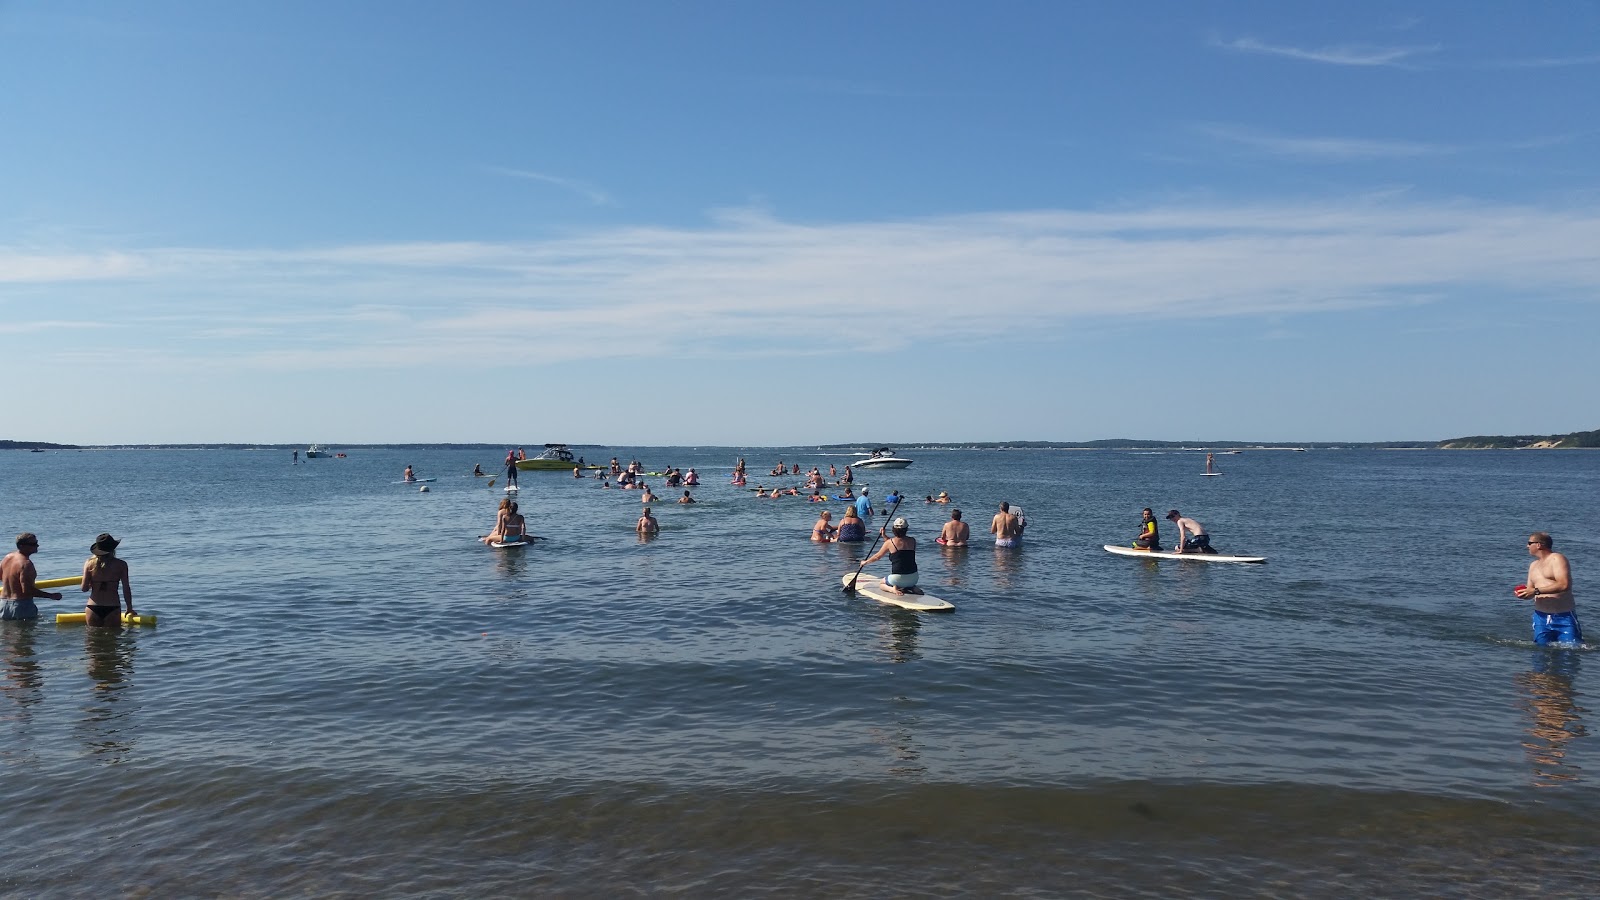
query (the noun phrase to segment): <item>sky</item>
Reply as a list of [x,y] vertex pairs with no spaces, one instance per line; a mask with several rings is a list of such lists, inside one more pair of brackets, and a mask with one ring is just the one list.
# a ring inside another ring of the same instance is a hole
[[460,442],[718,446],[1108,439],[1323,441],[1437,440],[1475,434],[1555,434],[1600,427],[1600,3],[1563,0],[1533,4],[1197,2],[475,2],[97,2],[0,0],[0,329],[11,386],[0,438],[86,444],[197,442]]

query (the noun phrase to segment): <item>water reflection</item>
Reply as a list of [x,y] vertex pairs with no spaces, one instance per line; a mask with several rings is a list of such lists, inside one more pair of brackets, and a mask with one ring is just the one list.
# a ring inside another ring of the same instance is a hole
[[994,551],[995,565],[995,587],[999,590],[1011,590],[1018,587],[1024,568],[1024,555],[1022,547],[1012,548],[996,547]]
[[29,622],[0,622],[0,662],[4,668],[4,681],[0,683],[0,690],[17,708],[0,714],[0,719],[26,724],[31,720],[31,707],[42,701],[43,667],[35,650],[37,623]]
[[120,763],[133,748],[131,716],[136,707],[125,694],[130,687],[138,641],[132,630],[105,628],[85,628],[85,645],[87,673],[94,682],[79,726],[82,730],[81,738],[91,755],[111,764]]
[[495,570],[497,574],[511,580],[515,580],[522,576],[527,568],[527,555],[532,547],[520,547],[490,548],[495,557]]
[[1567,745],[1573,738],[1586,736],[1587,731],[1582,719],[1586,709],[1576,703],[1574,686],[1580,665],[1580,655],[1574,650],[1535,653],[1533,670],[1516,674],[1514,678],[1520,696],[1518,705],[1530,715],[1527,736],[1522,745],[1533,770],[1533,787],[1547,788],[1575,782],[1581,778],[1581,769],[1567,761]]
[[[891,761],[887,771],[890,775],[906,777],[920,776],[928,769],[921,761],[920,743],[915,735],[921,718],[915,712],[917,701],[903,693],[897,693],[890,700],[893,712],[892,722],[886,726],[869,729],[873,742],[888,748],[891,754]],[[880,640],[891,662],[898,664],[920,659],[918,640],[922,622],[918,613],[896,609],[884,609],[878,627]],[[895,676],[901,678],[913,678],[912,669]],[[908,688],[915,682],[900,682],[903,688]]]

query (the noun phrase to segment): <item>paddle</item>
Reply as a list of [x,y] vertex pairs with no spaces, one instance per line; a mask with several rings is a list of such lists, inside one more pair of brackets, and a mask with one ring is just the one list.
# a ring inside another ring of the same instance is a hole
[[[866,563],[866,559],[870,557],[875,550],[879,540],[883,537],[883,529],[880,527],[880,531],[869,550],[863,557],[857,571],[843,587],[843,592],[851,593],[855,591],[856,583]],[[898,500],[886,516],[887,520],[891,522],[900,504]]]

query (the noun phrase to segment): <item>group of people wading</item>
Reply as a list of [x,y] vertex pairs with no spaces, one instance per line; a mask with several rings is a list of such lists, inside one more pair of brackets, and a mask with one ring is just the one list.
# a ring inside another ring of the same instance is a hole
[[[114,554],[120,542],[107,533],[100,533],[90,547],[91,556],[84,564],[79,585],[80,591],[88,592],[85,609],[85,621],[88,626],[121,628],[123,622],[119,602],[125,604],[127,616],[135,616],[128,565]],[[39,538],[31,532],[24,532],[16,537],[16,550],[0,560],[0,620],[36,620],[39,612],[34,600],[39,597],[57,602],[63,599],[63,594],[40,589],[37,585],[37,573],[31,557],[39,550]]]

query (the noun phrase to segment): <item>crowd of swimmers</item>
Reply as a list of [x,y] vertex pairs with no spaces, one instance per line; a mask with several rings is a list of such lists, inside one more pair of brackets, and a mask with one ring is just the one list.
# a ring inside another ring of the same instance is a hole
[[[123,624],[122,605],[126,607],[126,616],[135,616],[128,563],[116,556],[116,548],[121,542],[108,533],[100,533],[90,546],[90,556],[83,565],[79,586],[80,591],[88,593],[84,612],[87,626],[120,628]],[[40,543],[36,534],[25,532],[16,536],[15,551],[0,559],[0,620],[31,620],[39,618],[35,599],[62,600],[63,594],[40,589],[37,585],[37,573],[31,557],[39,550]]]

